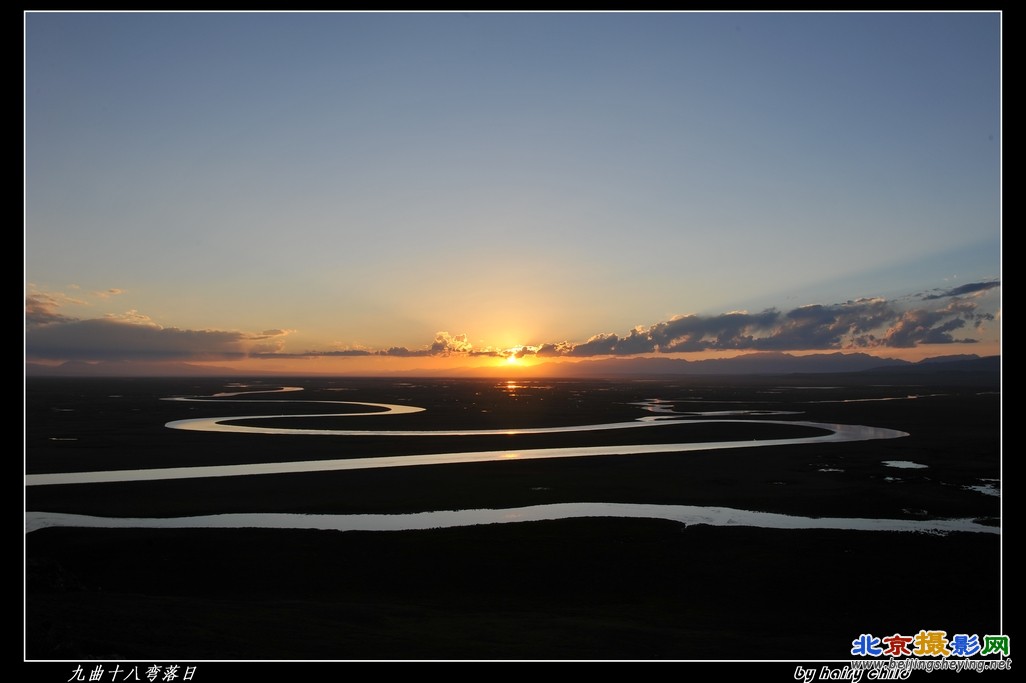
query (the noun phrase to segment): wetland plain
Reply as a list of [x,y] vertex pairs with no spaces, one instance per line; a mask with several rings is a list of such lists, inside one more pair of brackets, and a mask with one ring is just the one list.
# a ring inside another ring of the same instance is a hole
[[[141,379],[28,378],[26,389],[26,658],[31,659],[347,660],[358,659],[612,659],[649,660],[848,659],[852,640],[864,633],[914,633],[924,628],[963,633],[1001,632],[1000,395],[995,381],[938,374],[909,377],[860,374],[617,380],[516,379],[183,378]],[[85,472],[185,472],[192,476],[64,482],[46,478]],[[874,427],[876,437],[830,441],[827,425]],[[206,419],[280,433],[175,428]],[[416,457],[488,452],[500,457],[442,463]],[[360,469],[305,464],[368,461]],[[361,522],[356,526],[325,528],[326,521]],[[547,450],[575,457],[528,457]]]

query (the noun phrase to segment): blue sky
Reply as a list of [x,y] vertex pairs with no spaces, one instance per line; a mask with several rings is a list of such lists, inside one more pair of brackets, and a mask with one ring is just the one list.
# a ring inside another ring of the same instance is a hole
[[[196,341],[171,359],[232,359],[278,369],[340,351],[379,352],[395,349],[465,360],[468,353],[586,342],[597,335],[625,335],[688,315],[710,320],[732,311],[789,310],[884,298],[892,311],[873,336],[883,340],[909,310],[935,312],[941,303],[922,294],[984,282],[909,346],[862,345],[873,353],[938,355],[973,345],[998,353],[1001,204],[1001,15],[997,13],[786,13],[550,14],[28,13],[25,18],[25,105],[27,353],[30,359],[107,359],[178,347],[179,331]],[[791,339],[777,328],[751,329],[705,351],[756,349],[743,339]],[[74,348],[86,327],[109,337],[108,354]],[[822,350],[853,350],[858,325]],[[331,358],[341,371],[367,359],[357,355]]]

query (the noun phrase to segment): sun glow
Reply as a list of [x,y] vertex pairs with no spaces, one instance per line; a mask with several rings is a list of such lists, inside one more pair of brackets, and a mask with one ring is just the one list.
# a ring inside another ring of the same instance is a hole
[[535,355],[540,347],[529,345],[517,345],[498,349],[497,350],[500,357],[499,364],[508,368],[515,367],[525,369],[529,368],[535,365]]
[[531,364],[525,361],[526,357],[532,355],[537,350],[536,347],[525,345],[519,345],[506,348],[501,352],[505,360],[506,366],[526,366]]

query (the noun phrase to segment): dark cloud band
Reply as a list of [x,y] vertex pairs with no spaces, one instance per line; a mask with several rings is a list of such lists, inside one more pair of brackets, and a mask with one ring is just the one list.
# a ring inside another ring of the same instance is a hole
[[962,296],[978,292],[982,292],[1000,286],[1000,282],[995,281],[983,282],[965,284],[951,289],[933,293],[921,296],[925,300],[932,300],[944,298]]
[[[924,344],[976,343],[978,339],[954,333],[995,318],[994,314],[979,310],[976,294],[1000,286],[998,282],[981,282],[912,297],[924,303],[911,308],[880,298],[863,298],[830,305],[814,304],[783,311],[772,308],[756,313],[738,311],[711,316],[689,315],[635,328],[624,335],[603,332],[583,342],[551,342],[508,350],[475,349],[466,335],[438,332],[432,342],[417,350],[398,345],[381,350],[353,349],[285,353],[283,340],[292,330],[267,329],[255,334],[230,331],[163,328],[138,313],[129,317],[79,320],[59,314],[60,298],[38,293],[26,298],[26,354],[29,359],[66,360],[226,360],[246,358],[287,359],[322,357],[392,357],[403,358],[456,356],[583,357],[736,350],[769,351],[834,350],[885,348],[909,348]],[[941,300],[945,302],[931,305],[924,302]]]

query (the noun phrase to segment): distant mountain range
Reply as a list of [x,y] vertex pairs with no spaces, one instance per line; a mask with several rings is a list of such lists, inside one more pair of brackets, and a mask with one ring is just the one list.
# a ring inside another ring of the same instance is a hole
[[847,354],[837,353],[796,356],[780,352],[765,352],[741,355],[731,358],[690,361],[682,359],[658,358],[621,358],[577,363],[566,367],[566,372],[597,372],[611,376],[674,375],[731,375],[856,372],[871,369],[906,366],[911,363],[895,359],[887,359],[860,353]]
[[[499,366],[411,371],[390,374],[429,377],[516,377],[609,378],[686,376],[810,374],[875,372],[892,374],[952,372],[965,373],[972,372],[998,375],[1000,371],[1000,356],[979,357],[975,354],[940,356],[916,362],[884,358],[863,353],[832,353],[797,356],[777,351],[742,355],[731,358],[690,361],[684,359],[643,357],[542,363],[531,366]],[[200,366],[185,363],[67,362],[57,366],[26,363],[26,376],[85,376],[108,377],[144,376],[251,376],[257,373],[225,367]]]
[[730,358],[690,361],[682,359],[641,357],[540,364],[518,370],[490,367],[453,371],[465,375],[490,376],[512,375],[575,378],[608,378],[682,376],[812,374],[870,372],[900,373],[946,372],[1000,372],[1000,356],[981,357],[971,354],[934,357],[917,362],[879,357],[863,353],[834,353],[797,356],[780,352],[764,352],[743,355]]

